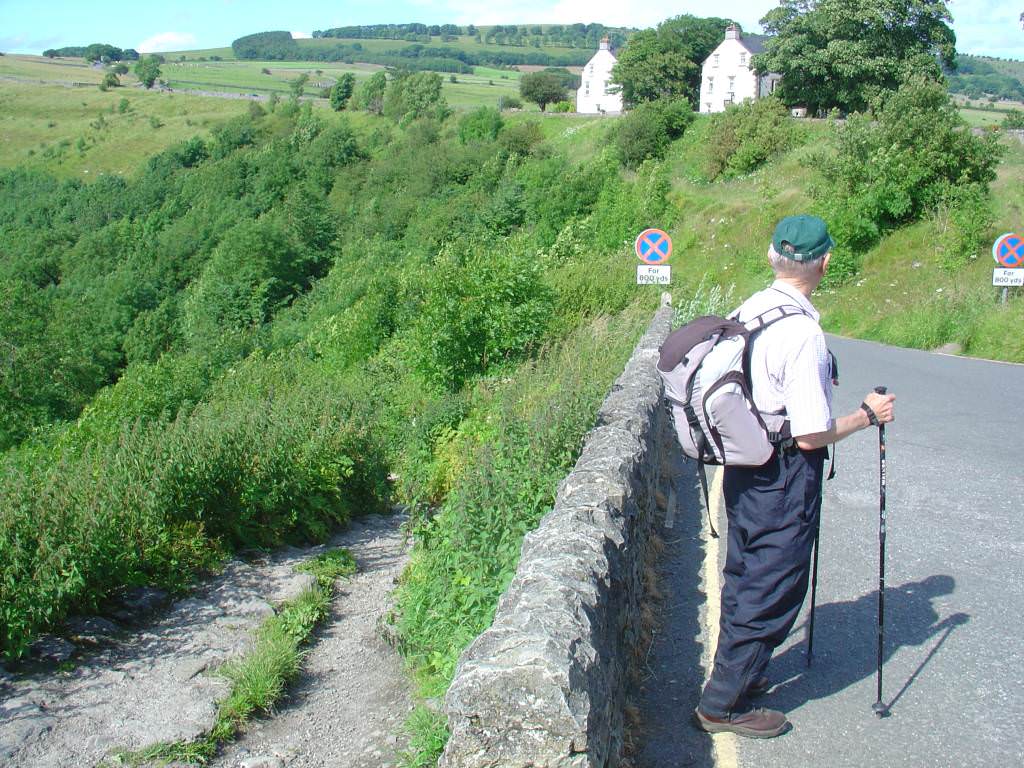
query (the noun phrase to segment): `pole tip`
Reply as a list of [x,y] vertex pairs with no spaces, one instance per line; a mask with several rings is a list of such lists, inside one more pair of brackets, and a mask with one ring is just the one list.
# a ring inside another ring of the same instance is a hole
[[888,717],[890,714],[889,707],[881,701],[876,701],[872,706],[872,710],[877,717],[882,718]]

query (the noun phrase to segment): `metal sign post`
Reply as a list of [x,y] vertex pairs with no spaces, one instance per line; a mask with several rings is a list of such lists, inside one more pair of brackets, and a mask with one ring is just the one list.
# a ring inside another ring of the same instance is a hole
[[1009,287],[1024,287],[1024,237],[1014,233],[1008,233],[999,237],[995,242],[992,250],[993,258],[999,266],[993,270],[993,286],[1002,288],[1001,295],[1001,303],[1006,304]]
[[670,236],[662,230],[654,228],[649,228],[640,233],[635,240],[634,249],[637,256],[644,263],[637,266],[637,285],[649,285],[653,284],[666,285],[671,283],[671,267],[666,263],[672,254],[673,246]]

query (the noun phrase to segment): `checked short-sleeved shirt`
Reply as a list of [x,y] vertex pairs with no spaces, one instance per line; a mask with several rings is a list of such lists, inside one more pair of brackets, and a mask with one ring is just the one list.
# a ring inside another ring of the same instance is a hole
[[766,415],[783,415],[790,420],[791,435],[798,436],[828,431],[833,425],[831,408],[832,394],[832,374],[830,357],[819,321],[820,315],[805,296],[787,283],[777,280],[769,288],[755,294],[738,308],[739,321],[746,322],[759,315],[782,306],[796,306],[808,314],[784,318],[754,336],[751,346],[751,379],[753,400],[759,411]]

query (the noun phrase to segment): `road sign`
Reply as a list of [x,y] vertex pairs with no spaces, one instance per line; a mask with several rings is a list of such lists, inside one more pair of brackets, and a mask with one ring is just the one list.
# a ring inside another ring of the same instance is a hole
[[666,285],[671,283],[671,266],[667,265],[637,265],[637,285]]
[[997,268],[993,270],[993,286],[998,287],[1024,287],[1024,269],[1017,269]]
[[635,242],[635,251],[637,256],[647,264],[663,264],[667,262],[672,253],[672,241],[668,234],[662,230],[650,227],[639,234]]
[[993,245],[992,254],[997,264],[1004,268],[1011,269],[1024,268],[1024,237],[1014,233],[1007,233],[998,238]]

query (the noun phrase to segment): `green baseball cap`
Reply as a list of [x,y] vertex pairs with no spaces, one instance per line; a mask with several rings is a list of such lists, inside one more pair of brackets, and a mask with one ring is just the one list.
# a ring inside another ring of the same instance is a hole
[[826,223],[819,217],[808,215],[800,215],[784,218],[776,227],[772,242],[774,250],[780,255],[798,262],[811,261],[822,257],[834,247],[835,243],[828,232]]

